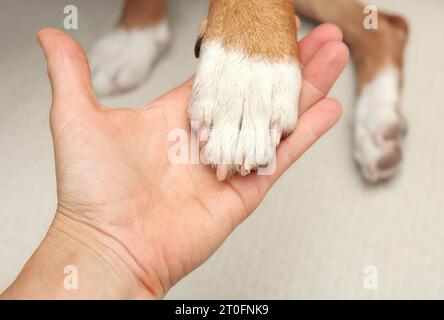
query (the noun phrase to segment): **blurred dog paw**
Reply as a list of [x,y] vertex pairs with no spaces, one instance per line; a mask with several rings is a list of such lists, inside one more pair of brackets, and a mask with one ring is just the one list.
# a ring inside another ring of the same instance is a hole
[[127,91],[138,87],[145,79],[151,70],[154,63],[169,41],[169,30],[165,21],[158,25],[141,29],[128,30],[121,27],[115,29],[98,41],[89,56],[92,73],[92,77],[93,85],[98,95],[103,96],[115,94]]
[[355,122],[354,149],[355,157],[366,180],[372,183],[386,180],[392,177],[397,173],[402,157],[402,141],[405,135],[406,129],[406,125],[403,117],[400,111],[400,75],[397,67],[389,67],[381,72],[368,84],[363,89],[358,99]]

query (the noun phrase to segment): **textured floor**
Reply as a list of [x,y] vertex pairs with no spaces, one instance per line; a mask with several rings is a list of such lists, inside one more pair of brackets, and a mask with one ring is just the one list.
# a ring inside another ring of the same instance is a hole
[[[350,142],[355,87],[352,66],[348,68],[331,93],[343,102],[345,110],[343,118],[334,130],[301,159],[278,183],[255,214],[234,233],[210,260],[176,286],[169,294],[171,298],[444,298],[444,141],[443,137],[444,101],[444,29],[442,25],[443,0],[372,0],[373,4],[398,11],[408,17],[412,27],[407,59],[406,87],[403,108],[410,124],[404,166],[398,178],[385,186],[371,187],[363,183],[352,160]],[[80,29],[73,33],[85,48],[91,48],[93,41],[111,27],[119,13],[121,0],[70,1],[52,0],[26,1],[0,0],[0,96],[3,101],[0,105],[0,291],[12,281],[44,235],[55,210],[55,190],[52,149],[48,123],[50,93],[44,61],[35,39],[36,30],[44,26],[62,27],[64,4],[77,4],[80,16]],[[170,21],[174,37],[170,50],[143,87],[127,95],[105,100],[105,104],[113,106],[141,106],[190,76],[195,68],[193,49],[199,22],[206,15],[207,0],[171,0]],[[364,268],[370,264],[378,267],[378,290],[366,290],[363,285]],[[313,27],[304,21],[304,33]]]

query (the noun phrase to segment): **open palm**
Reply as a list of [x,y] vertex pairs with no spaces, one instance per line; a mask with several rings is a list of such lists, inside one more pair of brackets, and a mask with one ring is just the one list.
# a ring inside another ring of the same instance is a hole
[[340,103],[325,97],[348,60],[348,49],[343,45],[340,31],[332,25],[322,25],[301,41],[301,59],[304,66],[304,82],[300,105],[301,118],[295,132],[281,143],[277,153],[277,169],[273,175],[235,177],[225,182],[218,182],[213,169],[202,164],[173,165],[169,159],[169,153],[175,141],[168,141],[168,134],[177,129],[190,133],[186,112],[192,86],[192,79],[142,109],[109,109],[100,105],[93,92],[86,56],[78,44],[64,33],[51,29],[42,30],[38,35],[46,56],[53,92],[53,104],[51,110],[51,126],[55,150],[58,193],[58,208],[56,219],[65,224],[85,224],[103,236],[111,238],[133,261],[127,263],[137,265],[149,279],[139,279],[158,297],[162,297],[171,286],[206,260],[224,240],[258,205],[278,177],[336,122],[340,115]]

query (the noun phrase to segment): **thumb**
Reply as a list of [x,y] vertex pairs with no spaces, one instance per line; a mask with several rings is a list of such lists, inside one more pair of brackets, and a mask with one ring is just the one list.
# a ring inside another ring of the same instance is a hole
[[69,35],[61,31],[54,29],[42,29],[37,35],[37,39],[43,50],[47,61],[49,78],[51,83],[53,102],[53,109],[70,109],[68,110],[51,110],[65,112],[71,111],[74,107],[76,112],[83,111],[78,109],[94,108],[98,105],[91,82],[90,71],[87,58],[83,50],[77,42]]

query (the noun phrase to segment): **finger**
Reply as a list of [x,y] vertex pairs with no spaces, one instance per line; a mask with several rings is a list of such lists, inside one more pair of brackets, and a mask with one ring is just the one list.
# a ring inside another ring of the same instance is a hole
[[300,56],[301,62],[304,66],[327,42],[334,41],[343,41],[343,36],[342,32],[340,28],[333,24],[322,24],[316,28],[300,41],[299,45],[300,51]]
[[264,180],[266,180],[269,187],[273,183],[297,160],[339,120],[342,110],[340,103],[336,100],[331,98],[325,98],[317,103],[304,114],[302,115],[294,132],[288,137],[282,141],[277,151],[276,159],[276,172],[271,176],[264,176]]
[[[243,198],[247,200],[260,198],[264,197],[270,188],[287,169],[337,122],[341,114],[341,106],[339,102],[334,99],[326,98],[317,103],[304,114],[302,115],[294,132],[288,137],[282,141],[277,151],[276,159],[275,163],[276,167],[273,173],[269,175],[258,175],[256,174],[245,177],[235,176],[230,182],[234,188],[243,194]],[[253,209],[255,205],[255,199],[250,202],[246,202],[246,205]],[[243,216],[239,218],[241,222],[247,216]]]
[[304,113],[306,110],[326,96],[341,73],[348,63],[349,53],[347,46],[342,42],[336,41],[332,41],[323,45],[302,70],[303,80],[300,101],[300,114]]
[[[37,38],[44,52],[47,61],[49,78],[51,83],[53,99],[53,108],[67,108],[66,112],[69,112],[74,106],[76,112],[83,108],[93,108],[97,105],[93,103],[87,103],[96,100],[94,92],[92,88],[88,62],[85,53],[77,42],[67,34],[61,31],[54,29],[43,29],[38,33]],[[74,96],[77,104],[68,103]],[[67,103],[57,103],[62,101]]]
[[280,166],[284,170],[295,161],[315,142],[327,132],[337,121],[340,117],[342,112],[341,104],[336,100],[332,98],[324,98],[307,111],[300,119],[294,132],[282,142],[278,150],[277,158],[278,160],[283,160]]

